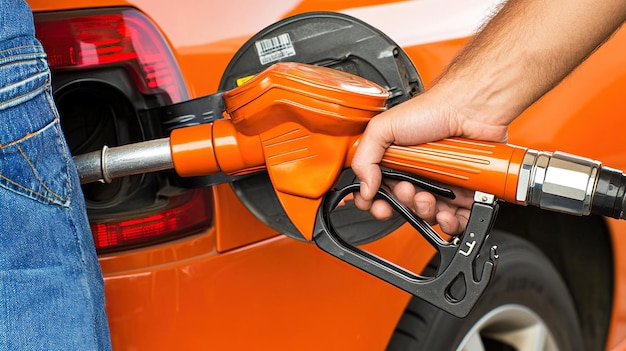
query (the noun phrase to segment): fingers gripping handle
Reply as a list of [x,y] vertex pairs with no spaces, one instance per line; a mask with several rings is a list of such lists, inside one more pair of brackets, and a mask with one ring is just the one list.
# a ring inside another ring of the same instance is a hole
[[[330,193],[325,199],[318,212],[315,228],[314,241],[322,250],[352,265],[412,294],[457,317],[464,317],[468,315],[486,288],[494,271],[497,258],[496,247],[491,247],[488,258],[478,270],[478,274],[474,272],[476,260],[487,237],[496,214],[498,207],[497,203],[474,203],[466,231],[459,239],[449,243],[440,238],[428,225],[399,203],[389,194],[382,190],[378,190],[377,196],[391,204],[440,254],[440,264],[437,275],[433,277],[426,277],[418,275],[359,248],[342,239],[333,226],[330,219],[330,213],[344,196],[358,190],[358,184],[352,184],[338,191]],[[461,287],[462,293],[457,292],[457,287]]]

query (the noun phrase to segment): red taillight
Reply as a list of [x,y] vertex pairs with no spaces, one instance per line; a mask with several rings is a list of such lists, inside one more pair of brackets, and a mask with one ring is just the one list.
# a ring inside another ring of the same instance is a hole
[[[179,68],[167,42],[154,24],[138,10],[130,8],[101,8],[101,9],[35,13],[36,34],[48,56],[48,61],[60,88],[55,93],[64,130],[73,152],[82,153],[101,148],[103,143],[113,146],[140,140],[147,135],[159,132],[143,126],[134,112],[139,109],[170,103],[180,102],[188,98],[186,88]],[[83,186],[96,248],[99,253],[118,251],[160,243],[204,231],[211,225],[211,204],[209,191],[205,189],[188,191],[176,196],[158,196],[167,176],[156,175],[140,179],[132,176],[109,184]]]
[[139,246],[146,243],[152,244],[158,241],[163,241],[178,238],[208,227],[211,219],[208,206],[207,191],[202,189],[192,191],[191,199],[188,194],[172,199],[176,206],[150,216],[111,223],[92,223],[91,227],[97,251],[102,252],[116,250]]
[[128,68],[134,79],[140,92],[144,94],[158,94],[166,92],[174,103],[187,98],[181,75],[169,47],[154,24],[140,12],[134,9],[104,9],[100,10],[91,10],[37,14],[36,25],[37,36],[45,48],[51,68],[58,70],[95,67],[106,65],[122,65]]
[[[168,44],[156,26],[138,10],[130,8],[102,8],[102,9],[39,13],[35,14],[36,33],[46,52],[55,78],[64,77],[65,82],[62,98],[61,120],[65,130],[71,130],[69,142],[80,146],[81,152],[102,148],[102,142],[125,143],[143,138],[132,108],[146,108],[140,99],[136,93],[130,93],[133,97],[122,95],[120,100],[118,95],[133,90],[140,92],[152,104],[177,103],[188,98],[182,75]],[[155,195],[163,184],[158,176],[144,180],[124,180],[117,183],[91,188],[85,194],[95,244],[99,254],[155,244],[193,234],[210,227],[212,214],[208,189],[201,189],[166,198]],[[93,138],[93,133],[104,133],[103,138]],[[115,90],[115,99],[111,99],[110,90]],[[81,100],[85,96],[93,97],[86,101]]]

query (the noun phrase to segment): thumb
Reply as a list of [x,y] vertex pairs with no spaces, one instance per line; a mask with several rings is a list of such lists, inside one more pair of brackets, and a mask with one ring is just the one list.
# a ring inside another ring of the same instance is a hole
[[379,165],[388,146],[392,144],[393,140],[391,133],[385,131],[389,130],[383,126],[376,124],[377,118],[373,118],[368,125],[358,145],[352,160],[351,166],[357,177],[361,182],[360,191],[360,197],[367,202],[371,202],[380,186],[382,177]]
[[359,171],[354,170],[357,177],[360,181],[360,189],[359,194],[361,199],[369,203],[373,200],[377,190],[380,186],[382,177],[380,169],[378,165],[374,164],[371,164],[365,167],[358,167]]

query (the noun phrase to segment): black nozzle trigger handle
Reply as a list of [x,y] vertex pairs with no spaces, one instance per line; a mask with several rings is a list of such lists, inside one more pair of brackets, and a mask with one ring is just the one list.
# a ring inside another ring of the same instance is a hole
[[[317,215],[313,239],[320,249],[413,295],[457,317],[465,317],[472,309],[486,288],[494,272],[497,259],[496,247],[490,247],[490,256],[484,263],[479,278],[474,272],[475,263],[481,249],[486,240],[497,213],[498,203],[474,202],[466,230],[458,239],[448,242],[442,239],[429,225],[400,203],[390,194],[381,189],[377,192],[378,197],[385,200],[419,232],[441,255],[440,269],[435,277],[424,277],[361,249],[343,240],[337,233],[330,220],[330,213],[346,195],[359,191],[359,184],[351,184],[339,190],[329,192],[322,202]],[[462,282],[465,286],[465,293],[461,296],[454,295],[451,288]]]

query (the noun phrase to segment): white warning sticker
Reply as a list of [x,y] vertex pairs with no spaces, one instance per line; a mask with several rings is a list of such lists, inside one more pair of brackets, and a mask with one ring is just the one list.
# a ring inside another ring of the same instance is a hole
[[296,52],[290,37],[288,33],[285,33],[278,36],[266,39],[260,40],[255,43],[260,61],[263,65],[283,59],[291,56],[295,56]]

